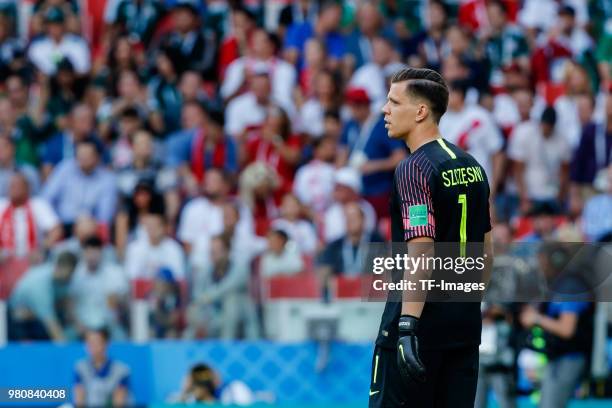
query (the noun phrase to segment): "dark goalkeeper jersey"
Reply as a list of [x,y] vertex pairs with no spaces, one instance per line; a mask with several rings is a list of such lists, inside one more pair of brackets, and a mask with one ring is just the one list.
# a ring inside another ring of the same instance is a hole
[[[437,139],[422,146],[399,164],[394,175],[394,184],[390,199],[392,239],[395,244],[421,237],[431,237],[436,243],[447,242],[459,243],[483,242],[485,233],[491,230],[489,211],[489,185],[484,169],[473,157],[456,146],[442,139]],[[420,319],[418,335],[421,349],[437,349],[479,344],[481,333],[481,315],[479,302],[426,302]],[[376,343],[383,347],[395,348],[398,340],[397,326],[401,311],[401,303],[397,301],[387,301]]]

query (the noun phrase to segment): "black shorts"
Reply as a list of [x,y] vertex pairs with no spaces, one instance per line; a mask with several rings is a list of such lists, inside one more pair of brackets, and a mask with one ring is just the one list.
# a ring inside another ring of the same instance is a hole
[[473,408],[477,384],[479,359],[478,345],[442,350],[421,350],[419,355],[426,369],[426,383],[410,382],[402,380],[397,363],[397,351],[376,346],[373,358],[369,402],[369,408],[394,408],[399,407],[422,408]]

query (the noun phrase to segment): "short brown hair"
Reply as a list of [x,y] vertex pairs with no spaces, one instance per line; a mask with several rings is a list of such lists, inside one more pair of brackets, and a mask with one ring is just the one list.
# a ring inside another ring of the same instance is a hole
[[434,70],[423,68],[404,68],[393,75],[391,79],[391,83],[395,83],[407,81],[406,91],[408,95],[424,99],[428,102],[435,122],[438,123],[443,114],[445,113],[448,105],[449,91],[446,83],[440,74]]

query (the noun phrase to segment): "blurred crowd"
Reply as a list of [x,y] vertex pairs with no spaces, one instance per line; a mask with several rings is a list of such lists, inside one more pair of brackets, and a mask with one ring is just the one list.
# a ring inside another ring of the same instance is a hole
[[470,152],[484,166],[491,184],[493,223],[511,239],[533,242],[556,237],[568,241],[599,241],[609,239],[612,225],[612,7],[607,0],[380,0],[313,1],[147,0],[0,0],[0,269],[21,272],[9,284],[4,277],[4,296],[9,297],[9,335],[11,339],[78,339],[90,328],[107,327],[113,340],[129,336],[130,299],[144,288],[151,337],[261,338],[260,281],[281,275],[316,273],[324,283],[331,276],[354,276],[362,270],[359,262],[368,243],[389,240],[388,200],[394,167],[409,153],[403,143],[388,139],[381,113],[391,75],[405,65],[434,68],[442,73],[451,90],[448,111],[439,123],[443,137]]

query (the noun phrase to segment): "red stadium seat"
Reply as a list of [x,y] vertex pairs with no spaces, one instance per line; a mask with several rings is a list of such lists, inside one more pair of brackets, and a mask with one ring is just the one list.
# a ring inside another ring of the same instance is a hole
[[320,285],[316,275],[310,272],[301,272],[297,274],[289,276],[277,276],[264,280],[264,291],[266,299],[282,299],[286,298],[295,299],[307,299],[320,298],[321,294]]

